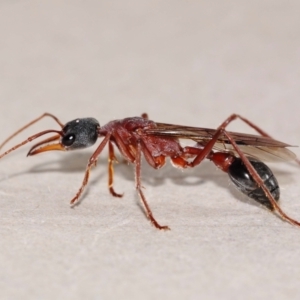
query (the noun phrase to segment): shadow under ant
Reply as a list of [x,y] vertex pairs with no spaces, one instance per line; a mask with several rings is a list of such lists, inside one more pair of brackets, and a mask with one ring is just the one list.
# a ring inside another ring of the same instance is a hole
[[[209,181],[213,180],[215,184],[223,189],[229,190],[232,197],[244,203],[261,207],[262,205],[252,199],[247,197],[241,193],[231,184],[228,176],[224,173],[219,176],[218,173],[222,174],[213,164],[208,161],[204,161],[198,166],[194,168],[183,169],[175,170],[168,160],[166,164],[163,168],[156,170],[152,168],[143,159],[142,170],[142,182],[145,186],[149,185],[153,187],[160,186],[166,183],[167,179],[176,185],[187,186],[200,186]],[[84,153],[68,153],[68,155],[62,155],[60,159],[41,163],[34,166],[28,170],[12,174],[0,180],[0,182],[11,178],[30,173],[36,174],[54,172],[69,173],[80,172],[84,173],[87,163],[91,155],[89,151]],[[119,163],[114,164],[115,173],[116,175],[114,179],[118,192],[123,192],[121,191],[116,178],[121,177],[134,184],[135,178],[135,170],[134,165],[128,164],[125,160],[121,158]],[[104,157],[100,157],[97,163],[97,169],[104,170],[94,175],[94,169],[92,169],[90,179],[85,191],[80,200],[75,206],[79,205],[89,194],[89,187],[94,186],[99,180],[103,179],[107,173],[107,161]],[[274,171],[277,176],[288,176],[290,181],[292,180],[288,173],[281,170]],[[199,198],[201,195],[201,191],[199,191]]]

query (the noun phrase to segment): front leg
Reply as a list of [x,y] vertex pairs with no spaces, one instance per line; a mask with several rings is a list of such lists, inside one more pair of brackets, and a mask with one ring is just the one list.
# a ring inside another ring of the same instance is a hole
[[82,184],[74,198],[70,201],[71,206],[73,206],[77,203],[78,203],[80,197],[84,189],[88,182],[89,178],[90,171],[92,167],[96,164],[98,157],[109,140],[110,140],[111,134],[107,134],[100,144],[96,150],[90,158],[87,166]]

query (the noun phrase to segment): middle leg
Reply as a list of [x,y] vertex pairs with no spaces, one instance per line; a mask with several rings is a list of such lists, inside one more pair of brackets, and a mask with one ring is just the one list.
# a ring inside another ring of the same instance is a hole
[[135,162],[136,184],[136,188],[140,197],[142,203],[145,209],[146,214],[148,218],[154,226],[158,229],[168,230],[171,229],[167,226],[162,226],[156,221],[143,193],[142,191],[141,178],[141,160],[142,146],[140,140],[137,144],[137,149]]
[[110,193],[115,197],[121,197],[124,195],[122,194],[116,193],[113,187],[113,180],[114,174],[113,163],[117,160],[114,154],[114,150],[113,145],[111,141],[110,140],[108,145],[109,147],[108,168],[108,172],[109,176],[108,179],[108,185]]

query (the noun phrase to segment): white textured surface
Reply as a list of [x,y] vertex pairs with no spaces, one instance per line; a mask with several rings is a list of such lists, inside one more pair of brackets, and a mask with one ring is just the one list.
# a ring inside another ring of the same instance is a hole
[[[1,140],[28,121],[48,110],[65,122],[78,117],[93,116],[103,124],[113,119],[149,113],[150,118],[162,122],[214,128],[232,112],[243,114],[278,139],[293,144],[300,144],[299,100],[300,96],[300,37],[299,1],[104,1],[30,1],[2,1],[0,5],[0,62]],[[80,206],[70,210],[68,203],[80,185],[86,162],[92,150],[70,153],[49,153],[29,158],[25,157],[28,146],[1,160],[0,177],[0,299],[7,299],[242,299],[300,299],[300,230],[284,222],[236,192],[226,176],[208,162],[192,170],[180,171],[169,166],[159,171],[153,171],[144,164],[143,177],[146,196],[157,219],[172,228],[171,232],[160,232],[154,229],[144,217],[134,190],[133,166],[117,165],[115,174],[116,190],[126,193],[123,199],[113,199],[107,191],[106,152],[101,156],[97,169],[93,170],[91,182]],[[281,185],[283,208],[300,220],[300,170],[293,165],[271,165]],[[43,129],[54,128],[53,122],[45,120],[23,134],[16,140]],[[246,126],[237,121],[230,129],[251,132]]]

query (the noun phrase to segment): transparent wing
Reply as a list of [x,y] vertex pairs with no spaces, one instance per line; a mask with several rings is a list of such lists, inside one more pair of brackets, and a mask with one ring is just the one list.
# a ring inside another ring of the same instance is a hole
[[[296,155],[290,150],[284,147],[273,147],[255,146],[251,146],[239,145],[239,147],[242,151],[245,154],[250,157],[256,158],[263,161],[267,162],[286,161],[291,161],[296,160]],[[233,149],[232,145],[228,144],[216,143],[214,147],[214,149],[222,152],[229,152],[234,154],[232,155],[238,156],[237,152]]]
[[[233,132],[227,132],[232,136],[239,147],[246,155],[257,158],[264,161],[275,161],[282,160],[287,161],[296,159],[296,155],[286,147],[291,147],[291,145],[278,141],[272,138],[257,135]],[[205,146],[212,138],[216,132],[215,129],[192,127],[168,124],[160,123],[156,123],[157,127],[145,130],[145,134],[151,135],[162,136],[181,139],[189,139],[195,141],[201,146]],[[214,149],[223,152],[229,152],[238,157],[238,155],[225,135],[221,135],[214,146]]]

